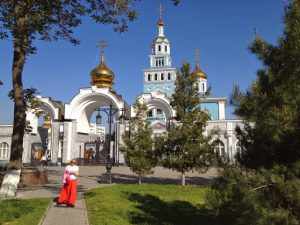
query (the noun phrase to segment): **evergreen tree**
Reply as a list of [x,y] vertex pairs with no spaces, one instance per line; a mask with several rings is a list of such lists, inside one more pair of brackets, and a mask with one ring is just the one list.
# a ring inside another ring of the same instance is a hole
[[145,118],[146,113],[147,109],[146,105],[136,101],[133,106],[136,116],[131,119],[130,124],[130,135],[123,135],[124,146],[123,144],[120,148],[120,151],[124,153],[125,160],[126,164],[130,167],[132,171],[138,175],[138,183],[141,184],[141,178],[146,175],[153,173],[153,169],[156,165],[157,160],[156,159],[153,148],[152,130],[149,123]]
[[[300,95],[300,0],[293,0],[286,9],[284,17],[285,28],[282,37],[278,39],[277,46],[270,44],[263,40],[256,34],[254,42],[250,46],[250,50],[257,55],[263,66],[257,73],[257,78],[244,94],[236,86],[231,100],[236,107],[235,113],[246,121],[244,129],[237,129],[238,137],[241,141],[243,149],[238,159],[242,167],[227,167],[221,176],[220,181],[210,198],[211,202],[221,215],[231,220],[230,224],[251,224],[299,224],[300,216]],[[245,172],[242,168],[247,168]]]
[[209,167],[213,156],[213,147],[210,143],[212,136],[215,132],[204,134],[209,117],[206,112],[201,111],[200,106],[200,99],[196,83],[197,77],[192,73],[190,73],[190,67],[189,63],[183,63],[181,69],[181,73],[177,73],[176,87],[171,102],[172,107],[176,110],[176,119],[175,126],[170,128],[165,136],[159,137],[156,141],[156,149],[162,157],[162,162],[165,167],[181,172],[182,176],[182,185],[185,185],[185,176],[186,172],[196,169],[203,171]]

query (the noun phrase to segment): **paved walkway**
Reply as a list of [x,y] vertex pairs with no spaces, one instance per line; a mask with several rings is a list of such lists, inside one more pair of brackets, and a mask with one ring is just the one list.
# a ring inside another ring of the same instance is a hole
[[[92,188],[94,188],[112,185],[118,183],[137,183],[137,177],[132,173],[128,167],[114,167],[112,170],[112,174],[114,175],[113,184],[105,184],[101,182],[101,177],[106,171],[105,167],[95,166],[85,166],[80,168],[80,174],[78,178],[78,191],[76,205],[74,208],[58,206],[54,203],[51,204],[40,224],[41,225],[51,225],[55,224],[60,225],[89,225],[87,213],[82,193]],[[62,187],[62,179],[64,168],[56,167],[48,167],[48,175],[49,183],[43,186],[39,186],[28,188],[22,188],[18,189],[17,196],[19,198],[27,199],[36,198],[53,198],[58,196]],[[181,184],[180,173],[160,167],[156,167],[153,175],[145,177],[142,182],[149,183]],[[186,173],[187,177],[186,180],[187,184],[203,184],[211,182],[217,173],[216,169],[211,169],[204,174],[192,173]]]

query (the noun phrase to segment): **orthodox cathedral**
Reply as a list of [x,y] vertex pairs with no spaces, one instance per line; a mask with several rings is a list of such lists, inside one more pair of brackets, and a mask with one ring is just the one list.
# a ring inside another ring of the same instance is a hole
[[[102,51],[100,64],[90,72],[91,86],[86,88],[80,88],[78,92],[69,103],[63,104],[48,97],[37,96],[43,104],[37,111],[29,110],[27,114],[27,120],[30,125],[24,136],[23,164],[31,164],[39,161],[43,154],[50,155],[51,165],[61,165],[61,163],[67,163],[73,158],[77,158],[82,164],[87,163],[106,164],[108,160],[114,165],[124,164],[123,154],[119,152],[119,147],[122,143],[122,135],[129,131],[128,124],[130,117],[134,116],[133,108],[113,89],[114,81],[114,72],[105,64],[104,51],[105,43],[101,42]],[[169,103],[174,92],[177,70],[172,65],[170,42],[165,35],[163,20],[161,14],[157,24],[158,33],[152,43],[149,59],[149,67],[143,70],[143,92],[136,99],[147,105],[147,120],[151,122],[154,136],[167,132],[168,126],[172,125],[176,113]],[[219,135],[215,137],[216,150],[220,155],[227,156],[233,161],[236,153],[241,150],[241,145],[235,135],[235,129],[237,125],[242,126],[242,120],[225,120],[226,97],[214,97],[206,96],[208,75],[201,70],[198,59],[193,72],[197,77],[197,83],[201,100],[201,109],[210,115],[206,130],[219,129]],[[12,130],[12,125],[0,125],[0,163],[9,161]],[[107,114],[108,127],[101,126],[101,115]],[[91,123],[91,117],[97,111],[96,123]],[[43,124],[39,126],[39,118],[43,118]]]

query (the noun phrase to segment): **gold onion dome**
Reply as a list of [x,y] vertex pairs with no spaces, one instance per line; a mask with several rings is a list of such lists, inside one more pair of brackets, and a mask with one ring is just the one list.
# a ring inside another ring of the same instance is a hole
[[194,75],[198,78],[207,79],[207,77],[206,73],[201,70],[198,63],[197,62],[195,69],[192,73]]
[[105,88],[107,87],[112,88],[113,84],[114,84],[113,79],[114,81],[114,73],[105,65],[104,60],[104,53],[102,53],[101,57],[101,61],[99,65],[91,71],[90,75],[91,77],[91,85],[96,86],[99,88]]

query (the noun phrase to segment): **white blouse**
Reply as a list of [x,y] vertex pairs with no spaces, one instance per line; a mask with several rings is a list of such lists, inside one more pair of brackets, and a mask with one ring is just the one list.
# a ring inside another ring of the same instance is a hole
[[66,167],[66,171],[68,171],[70,175],[69,178],[70,176],[70,180],[76,180],[76,176],[72,173],[79,172],[79,167],[76,165],[69,165]]

